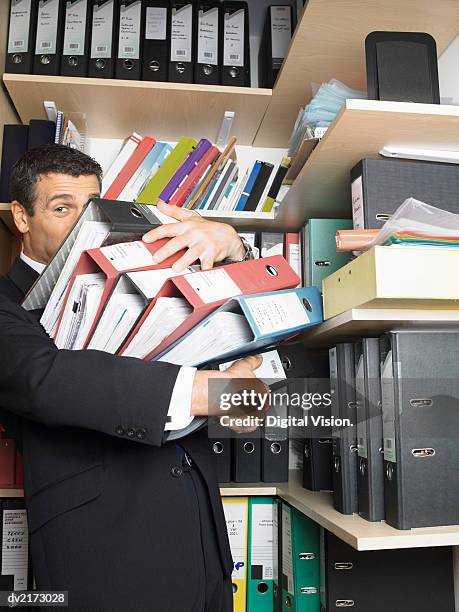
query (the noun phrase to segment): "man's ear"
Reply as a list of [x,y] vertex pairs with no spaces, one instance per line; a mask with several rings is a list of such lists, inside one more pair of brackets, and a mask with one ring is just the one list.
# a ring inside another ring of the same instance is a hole
[[29,232],[29,218],[27,213],[23,205],[18,202],[19,201],[14,200],[11,204],[11,211],[13,218],[15,224],[19,232],[23,234]]

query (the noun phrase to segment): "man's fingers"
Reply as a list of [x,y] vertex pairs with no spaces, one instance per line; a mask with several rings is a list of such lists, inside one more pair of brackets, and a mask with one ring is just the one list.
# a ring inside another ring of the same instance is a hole
[[152,243],[159,239],[166,238],[171,238],[176,236],[182,233],[183,229],[179,223],[172,223],[170,224],[165,224],[155,228],[146,233],[142,238],[144,242],[148,243]]
[[194,219],[198,216],[194,213],[187,209],[173,205],[168,204],[159,199],[157,205],[159,210],[163,213],[180,221],[188,220],[191,216]]
[[183,249],[187,247],[187,239],[185,235],[180,235],[170,239],[164,246],[154,253],[153,258],[155,263],[161,263],[165,260],[178,252]]
[[261,355],[252,355],[247,357],[239,359],[232,365],[230,369],[234,368],[235,369],[246,367],[253,371],[257,369],[261,366],[263,360]]
[[176,272],[180,272],[185,270],[189,266],[193,264],[199,257],[196,249],[191,247],[190,249],[171,266]]

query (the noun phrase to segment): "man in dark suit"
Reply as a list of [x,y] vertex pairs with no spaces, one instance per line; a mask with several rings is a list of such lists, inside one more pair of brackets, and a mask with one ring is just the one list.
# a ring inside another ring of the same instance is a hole
[[[223,374],[184,368],[164,362],[148,363],[137,359],[119,357],[97,351],[59,351],[33,315],[18,305],[88,201],[99,194],[101,169],[91,158],[69,148],[52,145],[27,153],[14,167],[11,180],[12,214],[23,239],[23,253],[0,283],[0,420],[12,415],[21,421],[24,458],[24,485],[35,577],[38,590],[68,590],[70,610],[77,612],[167,611],[172,612],[229,612],[232,608],[231,570],[233,566],[211,449],[205,428],[180,440],[180,445],[167,442],[165,430],[199,415],[208,415],[208,379]],[[224,258],[243,259],[247,250],[231,227],[202,220],[188,211],[173,210],[181,222],[150,231],[147,241],[168,235],[172,240],[157,255],[159,260],[185,247],[189,250],[178,266],[200,259],[205,268]],[[257,356],[238,361],[224,376],[251,379],[257,388],[253,371],[261,363]]]

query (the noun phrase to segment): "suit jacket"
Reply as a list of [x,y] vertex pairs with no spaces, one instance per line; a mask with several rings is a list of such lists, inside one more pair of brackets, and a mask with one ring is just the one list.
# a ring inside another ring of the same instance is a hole
[[[193,523],[183,473],[178,468],[176,444],[164,442],[164,428],[170,400],[179,367],[161,362],[148,363],[137,359],[116,357],[99,351],[59,351],[34,316],[14,302],[18,295],[24,295],[37,275],[19,259],[0,283],[0,384],[0,406],[21,419],[24,451],[24,485],[36,585],[40,590],[69,590],[69,609],[81,612],[168,610],[172,612],[187,610],[197,593],[199,564],[194,556],[201,545],[198,526]],[[205,428],[181,440],[181,444],[196,464],[206,483],[215,524],[208,529],[215,529],[223,574],[229,577],[233,567],[211,446]]]

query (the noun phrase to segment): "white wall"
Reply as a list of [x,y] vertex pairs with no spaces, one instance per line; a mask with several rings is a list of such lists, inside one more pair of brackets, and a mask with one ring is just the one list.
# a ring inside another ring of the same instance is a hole
[[438,63],[439,71],[440,93],[442,103],[459,105],[459,34],[450,44],[440,57]]

